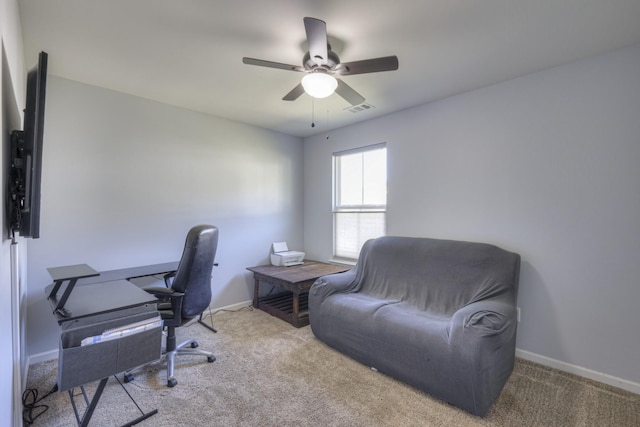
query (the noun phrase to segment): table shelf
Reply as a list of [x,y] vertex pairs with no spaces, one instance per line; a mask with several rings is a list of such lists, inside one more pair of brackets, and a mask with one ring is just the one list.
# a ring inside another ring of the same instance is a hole
[[297,317],[294,315],[293,304],[293,293],[289,292],[282,292],[275,295],[272,295],[259,298],[258,307],[260,309],[291,324],[296,327],[301,327],[309,324],[308,303],[308,294],[307,292],[299,294],[299,309]]

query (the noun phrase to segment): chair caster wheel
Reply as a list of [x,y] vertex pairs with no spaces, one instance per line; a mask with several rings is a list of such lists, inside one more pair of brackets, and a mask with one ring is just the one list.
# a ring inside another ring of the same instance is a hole
[[174,378],[170,378],[167,383],[168,388],[169,387],[173,387],[177,385],[177,380]]
[[198,342],[194,341],[192,342],[191,342],[190,346],[195,349],[196,348],[199,346]]
[[134,378],[133,374],[129,373],[125,373],[123,377],[125,383],[128,383],[134,380]]
[[207,357],[207,361],[210,363],[214,362],[216,359],[216,357],[212,355]]

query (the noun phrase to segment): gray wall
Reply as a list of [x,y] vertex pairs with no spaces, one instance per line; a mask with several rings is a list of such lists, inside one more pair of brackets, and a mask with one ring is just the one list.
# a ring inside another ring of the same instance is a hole
[[331,255],[331,155],[333,151],[386,141],[388,150],[388,234],[490,242],[520,253],[523,259],[519,298],[522,314],[518,338],[519,350],[640,384],[639,358],[640,292],[640,191],[640,45],[537,73],[329,133],[305,139],[305,197],[304,201],[305,249],[309,257],[327,260]]
[[98,270],[103,270],[176,260],[181,256],[187,230],[195,224],[210,223],[219,226],[220,235],[213,280],[213,307],[220,307],[251,300],[253,282],[246,267],[267,262],[271,242],[286,240],[294,247],[302,248],[302,144],[300,139],[247,125],[225,120],[50,76],[48,84],[43,173],[41,238],[28,242],[28,352],[31,356],[57,349],[57,329],[45,298],[44,287],[51,282],[46,267],[86,263]]

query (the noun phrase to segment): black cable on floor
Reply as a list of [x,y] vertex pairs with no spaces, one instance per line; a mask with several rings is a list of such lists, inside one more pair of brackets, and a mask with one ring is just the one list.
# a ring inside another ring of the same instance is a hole
[[49,406],[44,404],[37,404],[47,397],[58,390],[58,385],[56,384],[49,392],[38,399],[38,389],[26,389],[22,395],[23,413],[23,421],[25,425],[29,425],[33,424],[35,420],[49,409]]

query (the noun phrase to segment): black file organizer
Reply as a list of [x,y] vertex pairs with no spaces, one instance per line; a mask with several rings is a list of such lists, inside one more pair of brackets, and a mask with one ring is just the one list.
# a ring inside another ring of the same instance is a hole
[[[54,284],[47,287],[48,297],[58,322],[62,329],[59,342],[58,385],[59,391],[68,391],[79,425],[87,426],[108,379],[112,375],[132,369],[161,358],[162,326],[110,340],[82,346],[81,341],[87,337],[100,336],[103,332],[145,320],[158,318],[157,301],[154,297],[125,280],[85,285],[74,286],[78,279],[100,274],[86,265],[49,268]],[[80,387],[88,407],[81,418],[76,408],[73,391],[74,387]],[[83,386],[98,379],[100,382],[92,400],[88,399]],[[126,425],[132,425],[155,414],[158,410],[154,410]],[[62,297],[58,299],[57,292],[63,292]]]

